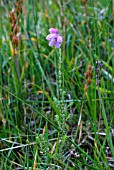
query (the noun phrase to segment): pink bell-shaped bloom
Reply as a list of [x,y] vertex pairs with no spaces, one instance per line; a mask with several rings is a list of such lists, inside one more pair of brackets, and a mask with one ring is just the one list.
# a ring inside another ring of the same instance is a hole
[[59,33],[58,29],[54,28],[50,28],[49,31],[51,34],[55,33]]
[[57,40],[58,43],[62,43],[63,39],[61,35],[58,35]]
[[49,46],[55,46],[55,48],[60,48],[60,47],[62,43],[63,39],[61,35],[61,33],[60,35],[58,29],[54,28],[50,28],[49,30],[50,34],[45,38],[49,41]]

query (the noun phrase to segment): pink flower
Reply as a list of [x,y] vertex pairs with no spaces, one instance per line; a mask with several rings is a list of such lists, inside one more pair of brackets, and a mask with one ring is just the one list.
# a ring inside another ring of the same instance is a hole
[[50,28],[49,30],[50,34],[45,38],[49,41],[49,46],[55,46],[55,48],[60,48],[61,44],[63,40],[62,35],[61,37],[61,33],[60,35],[58,29],[54,28]]

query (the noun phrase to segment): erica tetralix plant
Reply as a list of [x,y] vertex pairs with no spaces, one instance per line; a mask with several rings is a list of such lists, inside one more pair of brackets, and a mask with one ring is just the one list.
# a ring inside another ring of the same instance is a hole
[[45,38],[49,41],[49,46],[55,46],[55,48],[60,48],[61,45],[63,41],[63,39],[60,33],[59,33],[58,29],[54,28],[50,28],[49,30],[50,34]]

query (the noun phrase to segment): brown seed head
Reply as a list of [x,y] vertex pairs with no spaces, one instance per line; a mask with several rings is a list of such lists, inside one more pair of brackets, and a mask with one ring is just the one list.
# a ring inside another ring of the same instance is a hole
[[14,33],[17,34],[19,32],[19,28],[17,24],[16,24],[14,29]]
[[82,0],[83,5],[85,5],[87,1],[88,0]]
[[11,27],[12,32],[15,26],[14,22],[13,24],[12,22]]
[[19,40],[17,36],[13,36],[12,38],[12,42],[16,45],[20,44],[19,43]]
[[10,16],[14,16],[14,10],[13,8],[11,12],[10,10]]
[[91,77],[88,77],[87,81],[87,85],[90,85],[91,83]]
[[22,1],[18,1],[16,4],[16,12],[18,16],[21,12],[22,14]]

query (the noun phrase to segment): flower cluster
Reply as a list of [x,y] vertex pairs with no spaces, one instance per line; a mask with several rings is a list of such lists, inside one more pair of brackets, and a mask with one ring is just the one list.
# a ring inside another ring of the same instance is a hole
[[55,46],[55,48],[60,48],[61,44],[63,40],[62,36],[61,35],[58,30],[59,29],[54,28],[50,28],[49,30],[50,34],[45,38],[49,41],[49,46]]

